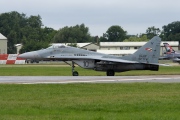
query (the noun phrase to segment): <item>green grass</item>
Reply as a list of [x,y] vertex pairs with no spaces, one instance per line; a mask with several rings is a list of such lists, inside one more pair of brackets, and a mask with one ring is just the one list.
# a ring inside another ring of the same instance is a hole
[[180,120],[180,84],[178,83],[169,84],[155,83],[124,83],[122,84],[52,84],[22,85],[0,84],[0,119],[15,120],[29,119],[36,120],[50,120],[54,119],[71,120],[136,120]]
[[[71,67],[70,66],[58,65],[0,65],[0,76],[70,76],[72,75],[71,71]],[[180,71],[180,66],[177,66],[163,67],[161,65],[159,71],[140,70],[129,71],[125,72],[119,72],[121,73],[116,72],[116,74],[117,76],[126,75],[126,76],[131,75],[168,75],[170,74],[175,75],[179,75]],[[79,67],[75,67],[75,71],[76,69],[78,71],[80,76],[106,76],[106,74],[105,72],[101,72],[92,70],[84,69]]]
[[[114,120],[180,120],[180,83],[165,83],[167,84],[159,83],[111,83],[109,84],[45,84],[27,85],[5,84],[0,84],[0,119],[9,120],[54,120]],[[0,65],[0,75],[3,76],[49,76],[71,76],[71,67],[66,66],[62,65]],[[115,75],[166,75],[170,74],[179,75],[180,71],[180,66],[174,66],[172,67],[160,67],[160,71],[131,71],[119,73]],[[106,75],[105,72],[99,72],[91,70],[83,69],[79,67],[75,67],[81,76],[101,76]]]

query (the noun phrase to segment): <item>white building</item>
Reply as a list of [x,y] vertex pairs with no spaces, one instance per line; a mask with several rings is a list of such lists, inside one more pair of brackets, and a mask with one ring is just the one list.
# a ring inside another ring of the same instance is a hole
[[[142,46],[148,42],[100,42],[100,50],[97,50],[97,52],[109,54],[120,56],[131,54],[132,54],[138,49]],[[160,55],[163,55],[164,51],[165,53],[165,48],[163,44],[164,43],[169,43],[170,47],[171,45],[172,47],[175,51],[178,51],[179,43],[178,41],[162,41],[161,44]]]
[[0,54],[7,54],[7,38],[0,33]]

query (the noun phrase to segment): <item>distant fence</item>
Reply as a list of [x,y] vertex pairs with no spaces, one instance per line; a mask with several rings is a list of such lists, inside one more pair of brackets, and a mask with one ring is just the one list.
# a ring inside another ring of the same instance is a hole
[[25,64],[25,59],[23,59],[16,57],[19,55],[17,54],[0,54],[0,64]]

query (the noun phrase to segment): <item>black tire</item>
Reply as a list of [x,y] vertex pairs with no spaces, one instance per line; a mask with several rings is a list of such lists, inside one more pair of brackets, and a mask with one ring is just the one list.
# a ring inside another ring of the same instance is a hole
[[73,76],[78,76],[79,75],[77,71],[74,71],[73,74]]
[[115,74],[114,70],[107,70],[106,75],[109,76],[114,76]]

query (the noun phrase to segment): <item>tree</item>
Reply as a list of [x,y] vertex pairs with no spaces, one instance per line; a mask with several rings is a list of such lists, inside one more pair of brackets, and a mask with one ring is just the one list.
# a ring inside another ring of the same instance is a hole
[[106,32],[107,33],[104,33],[102,38],[99,39],[102,41],[113,42],[117,42],[120,41],[118,42],[122,41],[127,38],[127,32],[122,29],[123,28],[117,25],[113,25],[115,26],[112,26],[109,28],[108,29]]
[[103,37],[102,35],[99,39],[99,42],[108,42],[108,39],[107,34],[103,33]]
[[134,36],[124,40],[123,42],[141,42],[148,41],[147,35],[141,35],[140,37]]
[[177,22],[173,22],[167,25],[165,25],[161,28],[163,28],[163,31],[161,35],[160,35],[163,40],[166,41],[180,41],[180,21],[175,21]]
[[[23,13],[21,14],[15,11],[12,12],[0,14],[0,32],[7,37],[8,41],[8,52],[9,54],[16,53],[16,48],[13,46],[16,44],[22,43],[23,45],[22,52],[26,51],[30,51],[40,49],[49,44],[56,33],[56,31],[51,28],[46,27],[44,28],[41,27],[43,26],[40,15],[36,16],[25,17],[27,16]],[[34,47],[29,47],[29,46],[33,46]],[[45,44],[47,45],[44,45]]]
[[20,51],[20,53],[28,52],[36,50],[40,50],[41,49],[46,48],[50,45],[49,44],[48,42],[39,41],[41,42],[32,41],[30,42],[26,42],[28,43],[24,44]]
[[1,33],[7,37],[8,39],[8,53],[15,53],[16,51],[16,47],[15,49],[14,44],[18,44],[16,43],[20,42],[20,40],[22,36],[21,37],[22,33],[21,35],[21,29],[24,23],[26,23],[24,18],[25,14],[19,14],[18,12],[12,11],[14,12],[0,14],[0,29]]
[[86,28],[84,24],[80,24],[82,25],[78,25],[69,27],[67,26],[59,30],[55,36],[54,35],[53,42],[60,43],[78,43],[87,42],[91,42],[92,40],[92,39],[89,33],[89,29],[87,26]]
[[43,28],[45,29],[41,29],[42,31],[40,35],[40,36],[43,40],[44,41],[48,41],[46,42],[51,43],[53,38],[57,32],[57,31],[52,28],[48,27]]
[[28,25],[33,28],[41,28],[43,26],[40,15],[36,16],[31,15],[28,19]]
[[155,28],[153,25],[152,27],[148,27],[147,31],[146,29],[147,38],[150,39],[154,37],[155,36],[159,35],[161,31],[159,28]]

